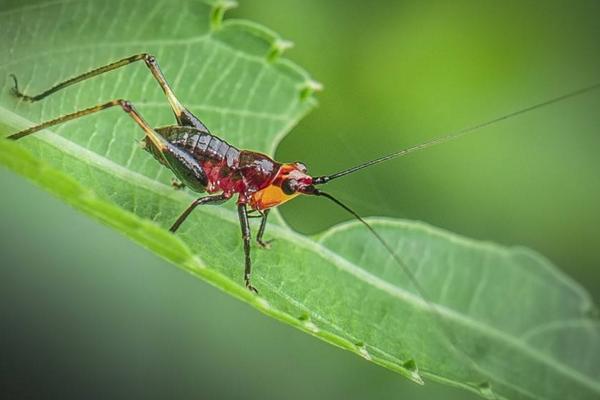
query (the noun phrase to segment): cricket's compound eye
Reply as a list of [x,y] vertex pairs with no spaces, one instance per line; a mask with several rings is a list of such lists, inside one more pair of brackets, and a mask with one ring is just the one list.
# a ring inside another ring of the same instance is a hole
[[289,195],[293,195],[297,190],[298,184],[296,180],[292,179],[284,179],[281,185],[281,188],[284,194]]

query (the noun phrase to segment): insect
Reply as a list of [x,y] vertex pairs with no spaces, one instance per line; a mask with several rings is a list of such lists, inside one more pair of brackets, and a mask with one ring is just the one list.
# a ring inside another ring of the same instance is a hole
[[10,135],[8,139],[17,140],[46,128],[114,107],[119,107],[133,119],[145,133],[144,148],[160,163],[171,170],[180,183],[197,193],[209,193],[191,202],[169,229],[175,233],[195,208],[201,205],[220,204],[237,196],[237,207],[244,249],[244,284],[251,292],[259,293],[251,282],[251,235],[249,218],[256,217],[262,218],[255,241],[262,247],[268,247],[269,243],[263,240],[270,209],[301,195],[320,196],[328,199],[347,211],[371,232],[402,268],[413,284],[427,301],[427,297],[415,278],[389,244],[363,219],[349,207],[317,187],[337,178],[356,172],[364,168],[454,139],[473,131],[542,107],[600,88],[600,83],[595,84],[467,128],[360,164],[330,175],[314,177],[308,174],[306,166],[300,162],[280,163],[264,154],[248,150],[240,150],[211,133],[203,123],[180,103],[163,75],[155,57],[145,52],[125,58],[63,81],[35,96],[26,95],[19,90],[17,78],[12,74],[14,82],[13,94],[26,101],[35,102],[67,87],[138,61],[143,61],[162,89],[176,118],[177,124],[159,128],[152,128],[128,100],[117,99],[53,119]]

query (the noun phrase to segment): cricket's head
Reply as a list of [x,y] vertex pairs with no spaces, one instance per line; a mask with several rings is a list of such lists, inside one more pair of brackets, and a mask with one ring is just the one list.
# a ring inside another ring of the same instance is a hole
[[331,175],[315,177],[308,175],[306,166],[302,162],[297,162],[282,164],[268,185],[250,196],[249,202],[251,207],[256,210],[263,210],[278,206],[292,199],[301,194],[308,195],[330,197],[315,187],[317,185],[323,185],[336,178],[350,174],[369,166],[383,161],[385,159],[375,159]]
[[282,164],[277,173],[269,185],[258,191],[253,194],[250,199],[250,204],[253,209],[262,210],[280,205],[292,199],[301,194],[312,194],[315,189],[313,185],[313,178],[307,174],[307,168],[302,162],[294,162],[292,163]]

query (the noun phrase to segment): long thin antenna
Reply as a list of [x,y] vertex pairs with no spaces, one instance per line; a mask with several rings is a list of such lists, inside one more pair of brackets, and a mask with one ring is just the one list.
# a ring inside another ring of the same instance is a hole
[[429,302],[424,289],[420,284],[415,276],[406,265],[377,231],[357,213],[349,207],[331,195],[319,190],[314,190],[313,195],[325,197],[334,202],[356,218],[359,221],[370,231],[385,248],[400,266],[403,271],[408,277],[411,282],[426,302]]
[[377,158],[328,176],[322,176],[313,178],[313,184],[317,185],[326,183],[332,180],[348,174],[350,174],[362,169],[391,159],[407,155],[414,152],[439,144],[456,139],[466,134],[494,124],[526,113],[583,94],[594,90],[600,88],[600,82],[590,86],[570,92],[560,96],[504,115],[476,125],[468,127],[453,133],[438,137],[417,145]]
[[482,372],[480,368],[474,359],[463,350],[458,347],[456,338],[452,331],[444,322],[439,310],[431,300],[426,291],[421,285],[416,277],[406,264],[397,254],[381,235],[365,220],[357,213],[352,209],[331,195],[316,189],[308,194],[325,197],[341,207],[349,213],[356,219],[362,223],[374,236],[387,251],[396,262],[403,272],[409,279],[411,283],[428,307],[436,317],[437,325],[442,331],[446,338],[450,343],[453,350],[468,360],[474,371]]

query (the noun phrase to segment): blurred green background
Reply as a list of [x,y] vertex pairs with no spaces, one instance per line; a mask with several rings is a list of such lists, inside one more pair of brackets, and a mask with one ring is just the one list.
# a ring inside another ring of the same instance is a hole
[[[421,388],[393,373],[276,322],[173,267],[113,231],[80,214],[20,178],[1,169],[0,219],[2,223],[0,286],[0,391],[16,398],[258,398],[265,399],[344,398],[392,398],[455,399],[476,398],[468,393],[431,383]],[[275,155],[281,160],[303,160],[314,174],[327,173],[600,81],[600,1],[462,2],[320,0],[264,0],[243,2],[229,16],[253,19],[297,43],[288,55],[326,86],[319,96],[320,105],[285,139]],[[331,190],[364,215],[383,215],[420,220],[467,236],[509,245],[524,245],[539,251],[588,289],[597,300],[600,296],[600,256],[596,250],[600,242],[600,91],[487,128],[469,136],[331,183]],[[297,230],[311,235],[347,218],[344,213],[316,199],[300,199],[282,206],[283,217]]]

